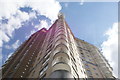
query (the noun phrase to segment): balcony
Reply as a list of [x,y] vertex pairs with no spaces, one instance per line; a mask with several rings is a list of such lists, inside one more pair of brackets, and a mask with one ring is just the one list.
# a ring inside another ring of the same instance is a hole
[[103,62],[103,59],[99,57],[94,56],[96,57],[96,58],[100,63]]
[[55,37],[56,38],[63,35],[63,37],[64,35],[66,39],[67,35],[65,32],[60,32],[56,34]]
[[101,67],[104,72],[109,71],[110,71],[108,67],[104,66],[101,66]]
[[55,53],[53,58],[55,59],[57,57],[61,56],[62,57],[66,57],[64,58],[70,59],[69,55],[67,53],[60,51],[56,53]]
[[67,64],[63,62],[58,61],[57,63],[56,61],[56,65],[55,63],[52,68],[52,72],[56,71],[57,70],[65,70],[71,72],[70,66]]
[[58,27],[58,29],[56,29],[55,33],[58,33],[60,31],[64,31],[65,33],[65,28],[63,27]]
[[67,41],[64,39],[58,39],[60,40],[56,40],[55,45],[56,46],[60,44],[62,44],[66,46],[67,48],[68,44]]
[[108,71],[106,71],[105,74],[107,77],[108,78],[112,78],[112,72]]
[[105,66],[107,65],[103,62],[100,62],[100,66],[103,67],[101,66]]
[[60,36],[55,37],[55,42],[58,40],[62,39],[66,41],[68,41],[66,36],[63,34],[58,35]]
[[60,52],[69,53],[68,48],[66,45],[62,44],[56,44],[54,49],[54,53]]
[[62,31],[63,32],[58,32],[55,36],[55,38],[61,35],[64,35],[66,38],[67,36],[66,32]]
[[68,55],[64,54],[58,54],[54,56],[54,61],[53,59],[52,66],[53,66],[58,63],[67,64],[69,64],[70,60],[69,62]]

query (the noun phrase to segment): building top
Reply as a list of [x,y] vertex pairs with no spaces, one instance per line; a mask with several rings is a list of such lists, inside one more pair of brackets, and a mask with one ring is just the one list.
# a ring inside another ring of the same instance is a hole
[[59,12],[58,14],[58,18],[60,18],[64,19],[65,17],[63,13]]

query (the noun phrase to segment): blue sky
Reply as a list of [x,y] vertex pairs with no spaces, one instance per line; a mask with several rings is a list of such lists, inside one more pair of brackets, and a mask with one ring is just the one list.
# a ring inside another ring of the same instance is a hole
[[[85,2],[82,4],[79,2],[55,2],[55,0],[51,0],[48,2],[44,2],[47,0],[43,0],[43,2],[37,2],[37,0],[36,1],[34,1],[38,3],[34,3],[30,4],[27,2],[22,2],[25,4],[21,4],[17,2],[13,3],[8,1],[9,2],[4,2],[4,5],[2,2],[3,7],[0,7],[0,12],[2,12],[0,16],[0,32],[2,37],[0,39],[0,52],[2,52],[2,62],[0,65],[4,63],[5,61],[17,48],[23,42],[28,39],[29,36],[33,33],[44,27],[48,29],[53,22],[57,19],[57,15],[59,11],[63,13],[65,16],[65,18],[69,26],[76,37],[83,40],[95,45],[100,48],[104,50],[102,51],[105,52],[107,46],[103,44],[105,41],[106,43],[110,41],[109,40],[110,35],[108,33],[106,36],[106,32],[110,33],[109,29],[111,29],[111,32],[114,32],[112,27],[115,25],[113,24],[118,22],[118,3],[116,2]],[[112,60],[112,57],[108,58],[108,59]],[[114,55],[111,53],[107,55]],[[110,52],[113,52],[117,50],[114,50]],[[114,64],[116,64],[116,61],[114,61]],[[104,45],[101,47],[102,44]],[[43,4],[45,4],[47,5],[43,5]]]
[[117,13],[118,9],[117,8],[117,3],[109,2],[87,2],[82,5],[79,4],[81,3],[76,3],[70,2],[70,3],[61,3],[62,6],[65,6],[65,4],[69,5],[67,6],[69,7],[65,7],[60,11],[63,12],[65,14],[66,20],[68,24],[73,32],[75,36],[86,41],[99,47],[100,47],[101,43],[107,38],[103,35],[108,28],[112,27],[112,24],[118,20],[117,17],[118,19]]

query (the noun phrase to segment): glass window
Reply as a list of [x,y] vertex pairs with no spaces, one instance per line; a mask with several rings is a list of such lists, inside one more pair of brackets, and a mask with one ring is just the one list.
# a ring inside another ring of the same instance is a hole
[[40,72],[40,75],[42,75],[44,71],[44,70],[43,68]]
[[80,54],[85,55],[83,53]]
[[49,60],[49,55],[46,60],[41,64],[45,65]]
[[75,78],[74,76],[74,80],[78,80]]
[[89,78],[93,78],[93,76],[89,76]]
[[88,57],[90,56],[88,55],[87,55]]
[[77,73],[77,72],[73,66],[72,67],[74,71],[77,76],[78,78],[79,76]]
[[48,66],[48,64],[41,70],[40,71],[40,75],[41,75],[47,70]]
[[17,68],[20,64],[19,62],[15,67],[16,70]]
[[92,74],[90,70],[87,70],[87,72],[89,75],[93,75]]
[[48,49],[52,48],[52,44],[51,43],[47,46],[47,50]]
[[86,64],[85,67],[88,68],[90,67]]
[[51,52],[47,53],[43,58],[45,58],[45,59],[49,58]]
[[96,70],[96,68],[92,68],[95,70]]
[[46,74],[46,72],[41,78],[40,80],[44,78],[45,78]]
[[98,76],[99,76],[97,72],[96,74]]

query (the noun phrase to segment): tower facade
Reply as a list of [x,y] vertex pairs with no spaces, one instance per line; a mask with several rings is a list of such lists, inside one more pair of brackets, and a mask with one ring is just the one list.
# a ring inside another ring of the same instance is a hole
[[112,74],[112,69],[109,64],[108,62],[101,53],[97,47],[75,37],[67,24],[62,14],[60,14],[59,13],[58,18],[51,27],[47,30],[44,28],[35,33],[19,47],[16,51],[6,62],[2,67],[2,72],[3,78],[72,78],[76,79],[97,78],[114,78]]

